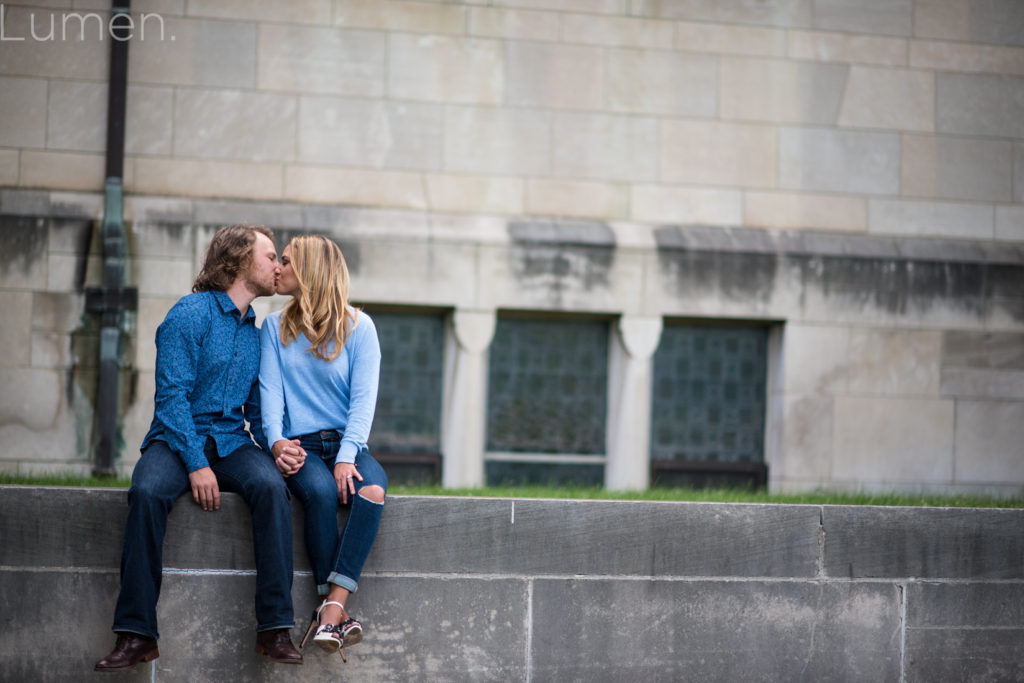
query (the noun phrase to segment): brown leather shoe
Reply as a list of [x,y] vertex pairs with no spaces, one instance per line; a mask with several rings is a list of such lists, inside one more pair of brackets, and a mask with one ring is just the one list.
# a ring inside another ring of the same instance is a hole
[[126,670],[141,662],[149,662],[159,657],[159,652],[156,640],[131,633],[119,633],[114,649],[104,658],[95,664],[94,671],[101,672],[108,672]]
[[256,653],[266,655],[274,662],[290,664],[303,664],[303,656],[295,648],[290,638],[289,629],[277,629],[258,632],[255,649]]

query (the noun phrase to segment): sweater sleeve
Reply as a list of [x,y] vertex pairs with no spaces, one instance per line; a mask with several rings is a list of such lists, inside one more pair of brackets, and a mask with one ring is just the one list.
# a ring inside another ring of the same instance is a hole
[[272,447],[275,442],[284,438],[283,430],[285,403],[281,372],[280,349],[276,317],[267,316],[260,330],[260,344],[261,350],[259,380],[260,399],[263,428],[268,446]]
[[358,452],[365,446],[369,436],[375,410],[378,389],[381,355],[379,342],[374,324],[367,314],[360,312],[358,324],[349,340],[351,346],[351,383],[349,412],[343,439],[335,463],[354,463]]

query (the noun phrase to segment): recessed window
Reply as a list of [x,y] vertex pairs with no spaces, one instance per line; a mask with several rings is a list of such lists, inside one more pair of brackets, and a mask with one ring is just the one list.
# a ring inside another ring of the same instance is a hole
[[607,401],[608,323],[602,320],[571,320],[539,318],[499,317],[489,355],[487,422],[485,473],[488,483],[519,482],[600,483],[603,479]]
[[748,483],[763,474],[768,328],[763,326],[668,324],[664,328],[654,358],[650,457],[653,465],[653,484],[725,486]]
[[443,315],[437,314],[378,312],[368,310],[376,326],[382,354],[377,406],[369,443],[371,451],[383,463],[392,483],[420,482],[435,483],[440,477],[440,443],[444,344],[445,336]]

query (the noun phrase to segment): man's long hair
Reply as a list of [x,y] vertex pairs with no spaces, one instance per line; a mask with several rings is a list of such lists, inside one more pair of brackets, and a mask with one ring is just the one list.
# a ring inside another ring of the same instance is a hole
[[212,291],[227,291],[238,277],[246,273],[251,265],[253,258],[253,251],[257,233],[261,233],[272,240],[273,236],[269,229],[261,225],[255,226],[241,224],[222,227],[217,230],[207,250],[203,267],[193,284],[192,292]]
[[297,236],[289,242],[290,262],[300,289],[282,312],[280,329],[281,341],[285,346],[295,340],[301,332],[312,342],[309,351],[322,360],[332,361],[340,354],[347,339],[358,323],[358,310],[350,308],[348,303],[349,273],[343,254],[335,243],[321,235]]

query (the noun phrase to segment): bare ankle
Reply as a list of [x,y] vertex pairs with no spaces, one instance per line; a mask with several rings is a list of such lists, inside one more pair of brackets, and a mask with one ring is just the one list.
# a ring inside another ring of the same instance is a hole
[[345,612],[343,607],[339,607],[335,604],[328,603],[323,606],[320,616],[320,623],[323,624],[331,623],[336,625],[341,623]]

